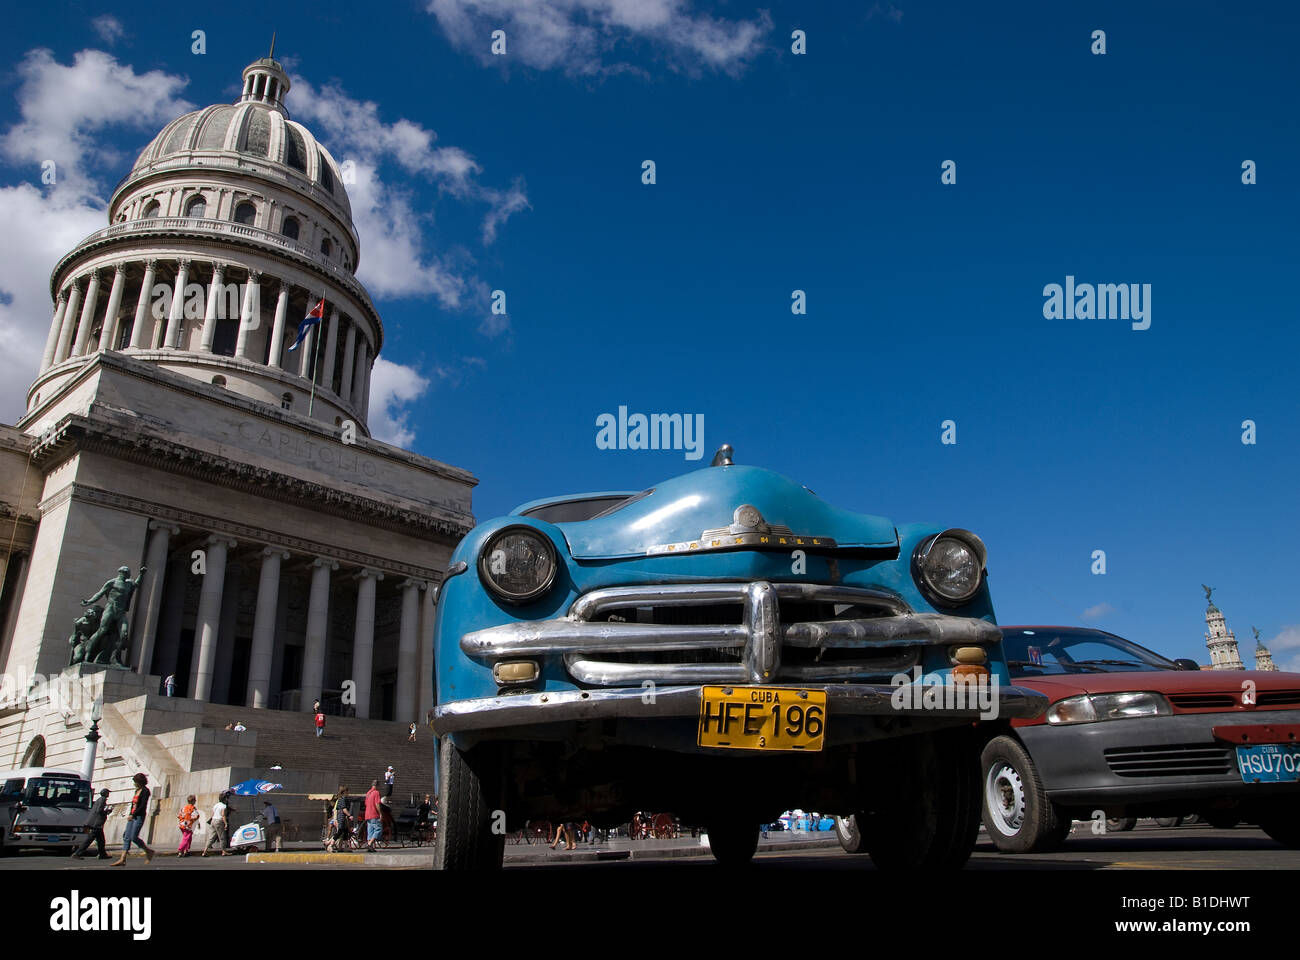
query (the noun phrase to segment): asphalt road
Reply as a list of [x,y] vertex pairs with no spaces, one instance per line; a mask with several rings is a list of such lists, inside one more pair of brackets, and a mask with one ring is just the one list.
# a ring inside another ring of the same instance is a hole
[[[1285,850],[1260,831],[1246,826],[1227,831],[1200,827],[1163,828],[1143,825],[1131,832],[1095,837],[1088,832],[1088,825],[1080,822],[1063,848],[1051,854],[1003,855],[982,837],[966,869],[971,870],[1035,871],[1047,870],[1300,870],[1300,851]],[[134,854],[124,868],[110,868],[107,861],[73,861],[64,857],[30,853],[0,859],[0,872],[31,870],[102,870],[113,875],[129,871],[237,871],[421,869],[431,867],[431,850],[427,847],[385,850],[371,856],[368,863],[247,863],[244,856],[177,859],[173,856],[158,856],[147,866],[142,855]],[[575,862],[561,851],[551,852],[541,845],[525,849],[528,854],[521,862],[519,847],[507,847],[507,867],[512,871],[582,871],[696,869],[712,865],[711,856],[682,856],[683,844],[655,849],[656,841],[623,842],[597,847],[607,860]],[[754,862],[763,870],[872,870],[869,857],[847,855],[836,846],[809,843],[807,849],[761,851]],[[635,859],[624,856],[629,847],[635,851]]]

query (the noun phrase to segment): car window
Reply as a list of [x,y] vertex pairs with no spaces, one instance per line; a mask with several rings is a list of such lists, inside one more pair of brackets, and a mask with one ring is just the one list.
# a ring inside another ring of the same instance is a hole
[[612,511],[612,508],[622,506],[629,498],[620,496],[583,499],[543,505],[529,510],[522,515],[552,523],[558,523],[584,521]]
[[1003,629],[1003,644],[1010,674],[1013,678],[1085,673],[1171,670],[1176,668],[1174,663],[1128,640],[1099,631],[1079,630],[1051,630]]
[[0,800],[9,801],[20,799],[25,785],[25,780],[21,778],[6,780],[0,793]]
[[55,778],[37,777],[29,780],[24,795],[24,802],[31,806],[68,806],[90,808],[90,785],[85,781],[67,778]]

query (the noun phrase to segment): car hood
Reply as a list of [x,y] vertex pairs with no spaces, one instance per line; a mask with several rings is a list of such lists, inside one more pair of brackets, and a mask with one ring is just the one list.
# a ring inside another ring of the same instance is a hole
[[801,484],[767,469],[740,465],[710,467],[657,484],[649,493],[603,517],[577,522],[558,524],[574,559],[612,559],[639,556],[668,545],[699,543],[706,531],[724,531],[720,536],[733,536],[740,532],[763,532],[761,528],[736,528],[738,508],[745,504],[756,508],[773,536],[790,535],[806,540],[803,544],[772,544],[776,550],[803,546],[814,550],[828,548],[827,539],[832,540],[835,548],[897,548],[898,540],[894,524],[886,518],[855,513],[830,506]]
[[1047,694],[1054,702],[1065,697],[1081,694],[1100,694],[1133,691],[1153,691],[1169,694],[1225,692],[1239,694],[1244,680],[1254,681],[1257,692],[1300,689],[1300,674],[1268,671],[1169,671],[1135,671],[1100,674],[1076,674],[1043,678],[1027,677],[1014,678],[1013,683]]

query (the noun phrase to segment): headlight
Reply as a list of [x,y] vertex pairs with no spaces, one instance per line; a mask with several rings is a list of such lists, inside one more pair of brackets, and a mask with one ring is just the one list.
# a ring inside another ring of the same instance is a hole
[[934,603],[947,606],[959,605],[971,599],[980,588],[987,555],[985,546],[978,536],[966,530],[951,529],[925,539],[919,544],[913,556],[913,575],[923,592]]
[[1082,695],[1064,699],[1054,704],[1046,710],[1045,718],[1049,724],[1068,724],[1146,716],[1172,715],[1171,705],[1163,695],[1153,692],[1127,692],[1122,693],[1099,695]]
[[549,539],[533,528],[525,526],[512,526],[497,532],[488,539],[480,553],[478,565],[480,578],[486,587],[499,598],[510,603],[523,603],[539,597],[549,589],[555,578],[557,564],[555,550]]

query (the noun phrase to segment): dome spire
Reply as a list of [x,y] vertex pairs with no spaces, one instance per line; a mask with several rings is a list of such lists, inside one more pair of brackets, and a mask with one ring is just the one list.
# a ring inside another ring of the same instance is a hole
[[275,38],[273,33],[270,55],[255,61],[244,68],[242,75],[243,79],[243,89],[239,102],[259,102],[284,114],[283,100],[290,87],[290,81],[280,63],[273,58]]

